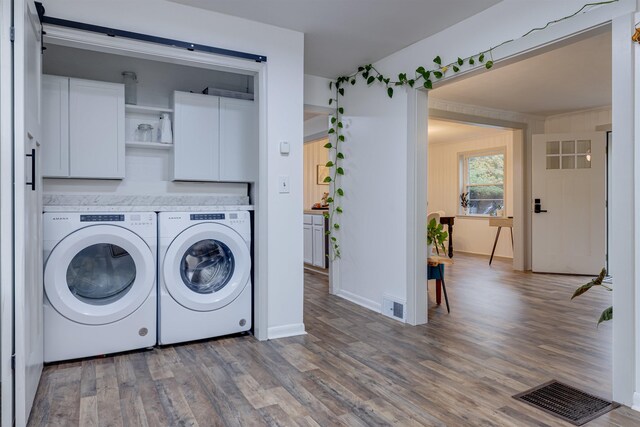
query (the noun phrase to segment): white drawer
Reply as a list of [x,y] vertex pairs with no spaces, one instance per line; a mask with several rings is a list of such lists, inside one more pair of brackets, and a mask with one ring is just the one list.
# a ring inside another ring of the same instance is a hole
[[303,217],[303,223],[306,224],[312,225],[313,223],[313,216],[315,215],[305,214]]
[[324,216],[322,215],[313,215],[313,225],[324,225]]

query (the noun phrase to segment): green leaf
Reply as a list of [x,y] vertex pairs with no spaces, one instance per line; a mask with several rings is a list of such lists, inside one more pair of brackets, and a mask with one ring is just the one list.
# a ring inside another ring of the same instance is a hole
[[344,135],[339,135],[338,138],[339,141],[344,142],[345,140],[345,139]]
[[343,153],[342,152],[338,152],[340,153],[337,153],[336,157],[339,159],[345,159],[345,157]]
[[337,118],[336,117],[332,117],[331,120],[331,124],[334,124],[337,120]]
[[331,128],[330,130],[329,128],[328,134],[332,134],[335,133],[335,129]]
[[387,93],[390,98],[394,97],[393,96],[393,88],[389,87],[388,89],[387,87]]
[[421,74],[421,75],[425,73],[426,71],[424,67],[422,66],[421,66],[417,68],[416,71],[417,74]]
[[433,62],[439,65],[441,65],[442,61],[441,62],[441,58],[442,57],[438,56],[433,59]]
[[340,225],[338,223],[334,223],[333,227],[337,230],[338,229],[340,229]]
[[372,76],[369,76],[367,80],[367,84],[370,84],[374,82],[375,80],[376,79]]
[[324,178],[323,182],[330,183],[332,181],[331,177],[328,176]]
[[328,198],[327,198],[326,202],[330,204],[331,203],[333,203],[334,199],[330,197]]
[[572,296],[571,299],[573,299],[583,294],[593,287],[594,285],[595,287],[595,281],[593,280],[588,283],[583,285],[576,289],[576,290]]
[[457,63],[460,67],[461,66],[464,64],[464,60],[463,59],[459,57],[457,61]]
[[431,89],[433,88],[433,84],[431,80],[429,79],[430,80],[426,80],[423,86],[427,89]]
[[370,76],[369,75],[368,71],[366,71],[362,73],[362,77],[366,79]]
[[603,311],[598,321],[598,325],[603,322],[605,321],[609,321],[613,319],[613,307],[609,307]]
[[337,240],[337,238],[335,237],[331,237],[331,240],[334,242],[338,241]]
[[332,148],[332,144],[330,143],[328,143],[324,145],[324,149],[325,148],[329,149]]
[[338,188],[336,191],[337,194],[341,196],[344,196],[344,190],[342,188]]
[[457,73],[458,71],[459,73],[459,68],[455,65],[452,66],[453,71]]
[[339,121],[337,125],[338,127],[339,128],[343,128],[343,124],[340,120],[340,123]]
[[480,55],[478,59],[480,63],[484,62],[485,57],[484,53]]
[[343,213],[343,209],[342,208],[338,206],[337,208],[336,206],[336,211],[339,213]]
[[342,88],[339,89],[339,94],[342,96],[344,96],[344,89]]
[[336,170],[337,173],[341,175],[344,175],[344,169],[342,167],[338,167]]
[[475,60],[472,56],[470,59],[469,57],[469,63],[470,65],[474,65],[475,64]]
[[383,77],[382,75],[378,75],[377,79],[380,83],[381,82],[383,81]]
[[434,71],[434,73],[433,73],[436,78],[441,79],[443,77],[443,73],[438,71]]
[[385,80],[384,78],[384,83],[388,85],[390,82],[390,78],[386,78]]
[[338,110],[339,114],[343,114],[344,113],[344,109],[345,108],[342,107],[338,108]]
[[325,165],[326,167],[330,167],[329,168],[334,166],[334,163],[332,161],[328,161]]
[[350,85],[355,85],[356,83],[356,79],[354,79],[356,78],[352,79],[350,83],[352,84]]
[[332,90],[333,82],[334,81],[330,81],[329,86],[330,90]]
[[330,99],[329,101],[329,105],[331,105],[333,103],[333,99]]
[[327,230],[329,231],[325,231],[325,235],[328,236],[331,234],[331,231]]
[[487,61],[487,63],[485,65],[486,69],[491,69],[493,67],[494,63],[494,62],[490,60],[491,61]]
[[415,80],[411,79],[412,80],[408,80],[408,82],[411,88],[412,87],[413,89],[415,82]]
[[359,68],[358,66],[358,72],[360,72],[364,71],[364,67],[360,66]]

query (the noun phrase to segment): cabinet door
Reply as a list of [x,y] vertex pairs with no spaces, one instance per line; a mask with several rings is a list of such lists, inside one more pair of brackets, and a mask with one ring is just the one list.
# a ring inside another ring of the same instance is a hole
[[313,227],[310,225],[304,225],[303,231],[304,249],[304,253],[303,257],[304,259],[304,263],[313,264]]
[[227,98],[220,98],[220,181],[251,182],[256,180],[258,160],[258,127],[255,102],[246,100]]
[[125,172],[125,140],[124,85],[120,84],[100,82],[77,79],[70,79],[69,115],[70,143],[70,176],[80,178],[93,178],[116,179],[124,178]]
[[325,268],[325,235],[323,226],[313,225],[313,265],[318,267]]
[[174,92],[174,135],[173,180],[202,181],[219,181],[220,177],[219,158],[220,141],[219,136],[219,97],[214,96],[181,92]]
[[69,78],[47,75],[43,75],[42,82],[42,141],[41,145],[42,163],[42,177],[69,177]]

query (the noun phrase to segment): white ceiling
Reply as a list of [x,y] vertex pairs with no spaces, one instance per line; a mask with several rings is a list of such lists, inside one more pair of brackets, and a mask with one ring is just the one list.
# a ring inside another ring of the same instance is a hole
[[353,72],[360,65],[374,62],[467,18],[501,1],[496,0],[234,0],[170,0],[178,3],[185,4],[305,33],[305,73],[330,78]]
[[496,67],[490,71],[455,82],[431,91],[429,96],[456,102],[504,110],[545,116],[611,105],[612,89],[611,33],[607,31],[588,38],[504,67]]
[[428,128],[429,145],[458,142],[471,139],[484,138],[511,131],[503,128],[479,125],[474,125],[435,119],[429,119]]

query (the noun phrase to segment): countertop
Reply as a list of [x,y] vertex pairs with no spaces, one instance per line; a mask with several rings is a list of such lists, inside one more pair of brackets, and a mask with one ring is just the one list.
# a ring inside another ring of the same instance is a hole
[[93,194],[44,194],[43,199],[44,212],[149,212],[153,211],[178,212],[197,212],[255,210],[253,205],[249,205],[249,198],[245,196],[219,195],[210,196],[206,195],[159,195],[155,196],[143,195],[115,195]]
[[317,215],[321,215],[326,212],[328,212],[328,209],[319,209],[309,210],[305,209],[303,212],[304,214]]

